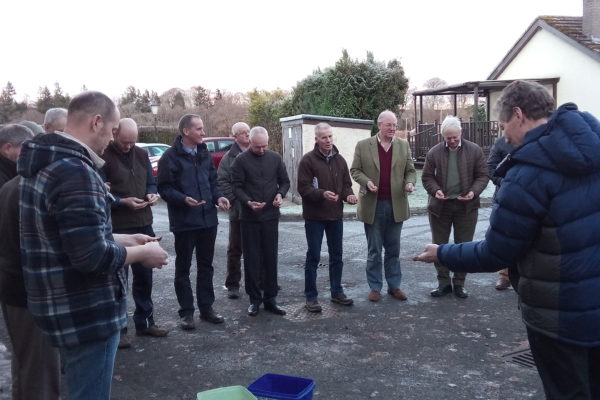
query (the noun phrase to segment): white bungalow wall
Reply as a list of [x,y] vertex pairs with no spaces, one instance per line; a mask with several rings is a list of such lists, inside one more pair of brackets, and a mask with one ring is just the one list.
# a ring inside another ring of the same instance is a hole
[[[596,116],[600,116],[600,96],[598,91],[600,87],[600,62],[580,50],[566,41],[545,30],[541,29],[537,32],[497,79],[503,80],[507,79],[548,78],[559,77],[560,80],[557,85],[557,104],[561,105],[567,102],[573,102],[577,104],[580,110],[588,111]],[[494,106],[497,95],[491,97],[492,104]],[[494,111],[491,116],[496,117]],[[548,87],[551,94],[552,88]]]

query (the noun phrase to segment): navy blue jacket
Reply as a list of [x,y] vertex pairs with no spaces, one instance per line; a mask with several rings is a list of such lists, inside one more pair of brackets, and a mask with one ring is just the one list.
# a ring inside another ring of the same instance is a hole
[[[205,143],[197,145],[197,154],[193,156],[184,150],[181,135],[174,142],[171,148],[166,151],[159,160],[158,169],[158,191],[161,197],[167,202],[168,208],[170,231],[175,232],[180,232],[213,227],[218,224],[216,204],[218,199],[222,196],[218,188],[216,171],[212,159]],[[205,201],[206,203],[200,206],[190,207],[185,202],[185,197],[191,197],[198,201]]]
[[518,288],[524,322],[531,329],[555,339],[582,346],[600,346],[600,123],[590,113],[578,112],[576,104],[568,103],[559,108],[547,123],[528,132],[521,147],[516,148],[498,167],[496,174],[504,177],[496,198],[485,240],[454,245],[442,245],[437,249],[440,261],[454,271],[478,272],[499,270],[505,265],[517,264],[520,277]]

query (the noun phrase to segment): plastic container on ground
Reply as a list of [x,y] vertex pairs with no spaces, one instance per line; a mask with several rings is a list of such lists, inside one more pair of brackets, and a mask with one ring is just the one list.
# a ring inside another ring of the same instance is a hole
[[257,400],[269,400],[273,399],[280,400],[312,400],[313,395],[313,391],[316,385],[312,379],[274,374],[265,374],[253,382],[247,389],[257,397]]
[[255,396],[244,387],[242,386],[230,386],[226,387],[223,387],[197,393],[197,400],[257,400]]

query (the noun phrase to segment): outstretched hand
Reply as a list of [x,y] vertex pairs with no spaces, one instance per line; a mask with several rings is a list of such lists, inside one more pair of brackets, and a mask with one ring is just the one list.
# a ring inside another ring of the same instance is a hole
[[435,244],[428,244],[425,248],[425,250],[420,254],[414,257],[413,258],[414,261],[419,261],[429,263],[438,262],[437,251],[439,246]]

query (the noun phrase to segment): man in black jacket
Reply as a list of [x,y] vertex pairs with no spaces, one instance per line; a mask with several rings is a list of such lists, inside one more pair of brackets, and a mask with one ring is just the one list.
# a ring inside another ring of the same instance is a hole
[[214,270],[212,266],[218,221],[216,205],[225,210],[229,209],[229,202],[218,189],[215,167],[206,145],[203,141],[205,134],[202,120],[198,115],[186,114],[179,121],[180,136],[174,141],[173,146],[164,153],[159,161],[158,190],[161,197],[167,202],[170,228],[175,237],[175,290],[179,305],[180,327],[185,330],[194,329],[194,299],[189,276],[193,251],[196,250],[197,271],[196,284],[196,297],[201,319],[217,325],[225,320],[213,310],[214,297],[213,276]]
[[[280,214],[279,208],[290,186],[288,175],[280,155],[268,149],[268,132],[262,127],[256,126],[250,132],[250,150],[239,155],[232,166],[234,195],[238,198],[241,205],[241,231],[244,260],[245,288],[250,299],[249,316],[257,316],[260,304],[263,303],[265,310],[281,315],[287,313],[275,303],[278,290],[277,279],[278,226]],[[260,284],[262,278],[262,294]]]
[[[105,180],[109,184],[111,193],[115,198],[111,212],[114,233],[131,234],[142,233],[154,238],[155,234],[152,228],[153,218],[151,207],[157,203],[158,199],[156,186],[150,161],[147,152],[139,147],[135,146],[138,136],[138,130],[136,122],[130,118],[124,118],[119,121],[118,127],[114,135],[114,139],[108,146],[102,155],[105,162],[102,170]],[[168,331],[157,326],[154,321],[152,297],[153,270],[145,267],[139,263],[133,263],[131,267],[133,277],[132,284],[132,294],[135,304],[135,309],[133,317],[137,336],[163,337],[168,335]],[[127,333],[127,327],[121,331],[119,348],[126,348],[131,346]]]
[[[16,160],[23,141],[32,138],[33,134],[29,128],[17,124],[4,126],[0,131],[0,218],[0,230],[2,237],[0,244],[0,302],[13,351],[11,362],[13,399],[34,398],[44,400],[58,400],[60,396],[60,364],[58,352],[43,335],[27,308],[27,299],[20,255],[19,212],[19,179],[16,172]],[[10,153],[18,153],[13,158]],[[13,143],[21,141],[17,145]]]
[[321,307],[317,299],[318,292],[316,285],[317,269],[320,258],[323,234],[326,233],[329,255],[329,271],[331,294],[331,301],[343,305],[352,305],[353,301],[344,294],[341,284],[341,280],[343,265],[342,257],[343,223],[343,201],[356,205],[357,199],[352,190],[352,183],[346,161],[339,153],[337,149],[333,144],[333,134],[332,127],[328,124],[323,122],[315,125],[315,144],[314,149],[303,156],[299,164],[298,181],[298,191],[302,198],[303,216],[305,220],[305,232],[308,246],[305,265],[305,285],[306,309],[310,312],[321,312]]
[[21,150],[22,143],[27,140],[33,138],[33,134],[31,130],[24,126],[16,124],[10,124],[0,128],[0,187],[17,175],[16,168],[16,162]]

